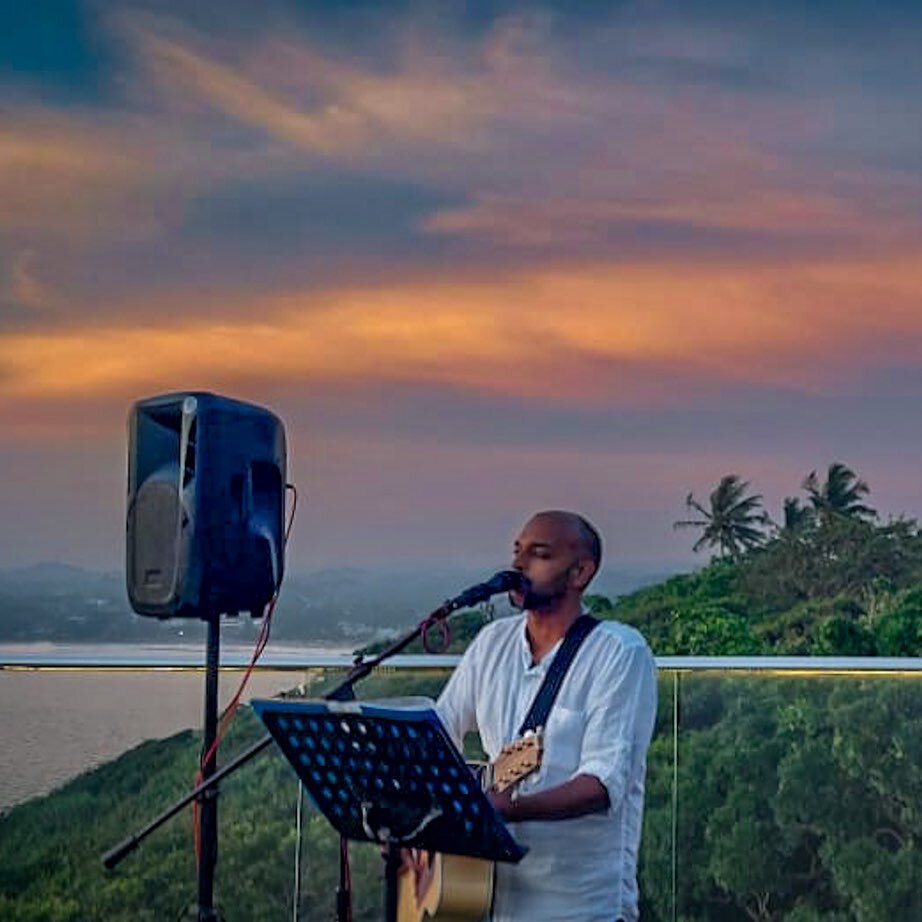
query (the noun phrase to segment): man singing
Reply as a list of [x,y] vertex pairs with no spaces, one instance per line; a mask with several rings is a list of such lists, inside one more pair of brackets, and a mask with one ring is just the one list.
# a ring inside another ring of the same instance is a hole
[[[512,790],[490,796],[518,841],[530,849],[519,865],[497,864],[492,922],[636,922],[638,916],[637,859],[642,820],[646,756],[656,713],[655,663],[645,640],[634,628],[612,621],[599,622],[582,640],[563,680],[544,727],[544,755],[540,769]],[[513,567],[527,577],[529,588],[510,597],[523,614],[489,623],[474,639],[438,700],[438,712],[458,746],[466,732],[476,730],[491,761],[514,739],[568,631],[583,613],[582,597],[601,562],[601,542],[595,527],[574,512],[545,511],[530,518],[514,543]]]

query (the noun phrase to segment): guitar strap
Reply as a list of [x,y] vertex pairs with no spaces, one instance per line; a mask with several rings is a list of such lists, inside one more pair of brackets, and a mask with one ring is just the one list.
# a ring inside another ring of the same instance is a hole
[[569,628],[554,658],[518,732],[519,738],[529,730],[533,731],[545,726],[549,714],[559,692],[567,672],[581,644],[600,622],[591,615],[582,614]]

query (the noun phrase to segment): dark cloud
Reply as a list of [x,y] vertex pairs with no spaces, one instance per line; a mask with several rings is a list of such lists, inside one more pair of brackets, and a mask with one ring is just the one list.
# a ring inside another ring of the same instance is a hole
[[36,0],[28,3],[14,4],[3,12],[3,27],[0,31],[0,76],[8,88],[14,86],[33,95],[39,93],[44,100],[67,103],[97,101],[105,86],[105,73],[111,59],[96,29],[96,11],[83,0]]
[[707,384],[677,369],[650,367],[647,376],[659,378],[663,390],[677,395],[665,406],[659,400],[640,407],[617,405],[615,390],[619,364],[599,366],[588,371],[600,384],[602,398],[606,385],[612,388],[612,404],[598,406],[560,405],[551,400],[502,397],[473,388],[449,387],[429,383],[358,380],[347,386],[306,386],[302,397],[289,393],[279,396],[288,420],[296,428],[339,436],[365,434],[376,438],[414,440],[444,445],[525,448],[548,451],[573,446],[595,454],[729,452],[744,447],[747,452],[794,452],[806,459],[839,456],[854,448],[858,430],[864,454],[915,451],[919,432],[905,421],[916,413],[922,386],[922,374],[913,369],[875,374],[860,388],[850,387],[823,393],[739,383]]

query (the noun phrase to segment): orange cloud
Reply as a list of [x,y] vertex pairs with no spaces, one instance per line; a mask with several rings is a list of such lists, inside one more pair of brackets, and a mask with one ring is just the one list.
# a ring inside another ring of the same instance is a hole
[[221,110],[251,124],[264,128],[288,142],[323,153],[332,153],[345,144],[352,145],[362,138],[361,125],[348,113],[342,112],[331,106],[317,115],[302,112],[284,102],[231,68],[209,59],[176,42],[148,33],[141,33],[141,46],[149,65],[160,81],[181,84],[184,91],[191,89]]
[[[578,265],[457,282],[422,281],[378,289],[347,289],[317,294],[293,292],[251,303],[249,315],[263,319],[220,322],[197,320],[190,304],[190,320],[159,328],[149,325],[61,330],[8,336],[0,342],[0,402],[24,399],[73,400],[91,396],[188,386],[191,382],[269,380],[283,386],[299,380],[355,380],[426,381],[557,400],[597,403],[644,400],[643,387],[631,378],[638,367],[670,368],[698,376],[702,382],[745,382],[818,389],[881,359],[919,360],[922,349],[922,282],[916,255],[861,265],[812,264],[778,267],[719,267],[689,264],[645,266]],[[603,365],[611,370],[605,381],[596,374]],[[591,374],[581,373],[581,363],[591,364]]]
[[173,106],[188,107],[194,100],[266,132],[268,136],[317,155],[358,154],[364,158],[377,156],[390,147],[406,149],[419,144],[469,146],[474,125],[500,112],[491,74],[473,74],[469,61],[454,62],[442,55],[411,52],[393,71],[381,72],[326,56],[306,42],[273,37],[242,53],[234,51],[234,66],[223,62],[216,53],[201,50],[201,40],[188,35],[179,38],[167,37],[151,25],[135,25],[128,30],[136,38],[143,60],[158,85],[170,95]]

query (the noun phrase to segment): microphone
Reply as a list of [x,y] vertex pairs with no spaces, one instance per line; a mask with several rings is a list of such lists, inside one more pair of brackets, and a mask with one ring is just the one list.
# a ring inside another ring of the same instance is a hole
[[470,607],[480,603],[497,594],[512,591],[526,592],[530,585],[528,579],[520,572],[513,570],[505,570],[497,573],[487,581],[470,587],[455,597],[446,602],[444,607],[451,611],[464,607]]

